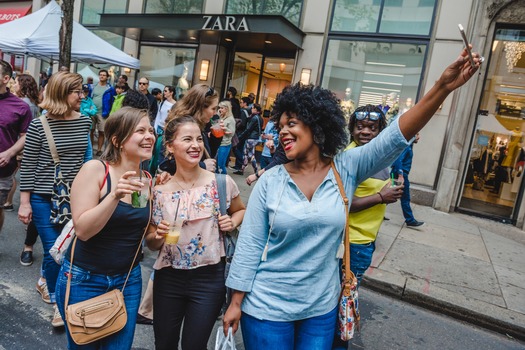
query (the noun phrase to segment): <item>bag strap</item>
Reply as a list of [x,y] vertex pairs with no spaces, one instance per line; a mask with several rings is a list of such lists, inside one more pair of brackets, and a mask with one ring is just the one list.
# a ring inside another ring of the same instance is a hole
[[[65,304],[64,309],[67,309],[70,294],[71,274],[74,259],[74,255],[76,244],[77,238],[79,237],[75,236],[73,242],[71,253],[70,265],[67,282],[65,300]],[[137,249],[130,267],[127,274],[124,284],[121,291],[123,293],[125,289],[128,280],[134,264],[137,258],[139,253],[144,239],[150,224],[149,219],[147,224]],[[151,185],[150,187],[149,213],[148,218],[150,218],[152,213],[152,209],[151,190]],[[143,171],[147,174],[151,182],[151,175],[147,171]],[[106,171],[109,171],[109,166],[107,166]]]
[[217,187],[219,199],[219,204],[221,216],[227,214],[227,202],[226,195],[227,197],[226,180],[226,176],[225,174],[221,174],[215,173],[215,176]]
[[51,130],[49,124],[45,115],[41,115],[39,118],[41,121],[47,140],[52,157],[55,164],[59,164],[60,162],[59,156],[57,150]]
[[343,265],[344,274],[343,279],[343,283],[344,287],[343,292],[345,296],[350,296],[350,290],[353,278],[350,268],[350,252],[349,217],[349,200],[347,196],[339,174],[332,159],[331,165],[334,175],[336,181],[339,189],[340,194],[343,200],[345,207],[345,229]]

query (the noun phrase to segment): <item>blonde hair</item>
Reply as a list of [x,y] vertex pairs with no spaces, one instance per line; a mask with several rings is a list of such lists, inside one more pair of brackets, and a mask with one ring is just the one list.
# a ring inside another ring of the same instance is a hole
[[137,126],[144,117],[149,117],[148,110],[140,109],[125,106],[110,115],[105,122],[104,133],[107,138],[108,142],[105,150],[100,159],[107,161],[112,164],[118,164],[121,160],[121,147],[129,138],[134,133]]
[[197,84],[192,87],[184,96],[180,101],[179,100],[170,111],[166,120],[166,124],[175,118],[188,115],[193,116],[199,125],[202,131],[205,127],[205,123],[202,119],[202,110],[209,107],[214,101],[218,99],[218,94],[212,87],[202,84]]
[[224,117],[224,119],[229,117],[231,116],[233,117],[232,109],[232,105],[230,101],[226,100],[224,100],[219,103],[219,107],[223,107],[227,108],[227,111]]
[[63,117],[71,108],[68,102],[68,97],[72,90],[81,89],[83,79],[80,74],[67,72],[59,72],[52,75],[47,84],[45,90],[45,97],[39,107],[46,110],[50,115]]

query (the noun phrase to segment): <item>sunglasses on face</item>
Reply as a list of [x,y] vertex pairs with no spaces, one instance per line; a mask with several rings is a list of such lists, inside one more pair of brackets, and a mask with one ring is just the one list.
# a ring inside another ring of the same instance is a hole
[[214,95],[215,92],[213,88],[211,87],[209,87],[205,95],[205,97],[209,97]]
[[140,82],[137,84],[142,85],[148,85],[148,83],[146,82]]
[[356,119],[359,120],[363,120],[367,118],[367,116],[370,121],[376,121],[383,117],[382,116],[381,113],[375,112],[361,111],[357,111],[359,112],[355,112]]

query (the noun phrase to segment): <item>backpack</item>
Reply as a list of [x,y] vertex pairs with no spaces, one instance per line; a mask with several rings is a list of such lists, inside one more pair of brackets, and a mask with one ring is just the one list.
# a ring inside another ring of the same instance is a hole
[[[228,277],[229,271],[235,250],[238,234],[238,230],[236,229],[231,232],[222,232],[223,236],[224,246],[226,255],[225,256],[226,263],[225,266],[225,271],[224,275],[225,279]],[[226,174],[216,174],[215,175],[217,186],[218,193],[219,197],[219,204],[221,216],[227,214],[227,201],[226,194],[227,196],[226,185]],[[231,301],[232,289],[226,287],[226,298],[224,310],[226,310]]]

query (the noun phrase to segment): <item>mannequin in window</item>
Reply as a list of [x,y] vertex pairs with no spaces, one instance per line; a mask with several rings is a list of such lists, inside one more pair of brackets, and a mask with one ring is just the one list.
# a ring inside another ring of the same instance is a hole
[[186,94],[187,91],[189,87],[189,84],[187,80],[188,72],[187,61],[185,61],[183,65],[184,66],[182,75],[181,76],[178,81],[176,88],[176,93],[178,97],[182,94]]
[[401,110],[399,114],[399,116],[400,116],[407,111],[413,106],[413,99],[409,97],[409,98],[406,99],[405,104],[405,105]]
[[508,175],[507,178],[507,182],[512,182],[511,176],[511,172],[515,165],[517,161],[521,148],[521,144],[523,137],[523,133],[521,132],[519,127],[516,127],[511,133],[510,143],[508,144],[507,151],[507,155],[501,164],[505,169]]
[[382,102],[378,106],[383,112],[386,115],[390,107],[387,103],[387,95],[383,95],[382,98]]
[[345,91],[345,97],[343,101],[341,102],[341,106],[343,110],[345,113],[345,115],[349,117],[354,111],[355,109],[355,104],[353,100],[351,98],[351,88],[346,88]]
[[395,92],[391,92],[389,96],[388,97],[392,102],[392,106],[388,111],[386,114],[386,119],[389,126],[398,116],[399,112],[399,104],[397,101],[397,95]]

